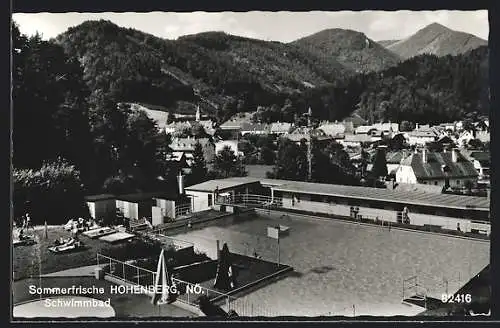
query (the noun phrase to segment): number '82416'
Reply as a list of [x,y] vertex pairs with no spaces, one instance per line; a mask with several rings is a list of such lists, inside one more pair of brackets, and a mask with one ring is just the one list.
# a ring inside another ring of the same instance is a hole
[[442,302],[445,303],[471,303],[472,299],[472,298],[471,294],[442,294]]

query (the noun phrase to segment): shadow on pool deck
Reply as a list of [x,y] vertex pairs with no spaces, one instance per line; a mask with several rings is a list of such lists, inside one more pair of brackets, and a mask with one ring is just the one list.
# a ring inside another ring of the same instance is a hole
[[[30,285],[45,288],[70,288],[73,286],[85,288],[89,288],[94,287],[103,289],[104,293],[74,295],[77,296],[85,296],[90,297],[104,301],[111,298],[111,306],[115,309],[117,319],[153,317],[172,318],[191,318],[196,316],[192,313],[173,305],[152,306],[150,297],[143,294],[127,294],[111,293],[111,286],[117,286],[105,280],[98,280],[92,277],[67,277],[46,277],[41,279],[41,286],[40,279],[27,279],[14,282],[12,286],[13,292],[13,304],[17,304],[48,297],[54,297],[59,295],[34,295],[30,294]],[[14,318],[14,320],[22,320],[22,318]]]
[[[278,265],[277,263],[263,260],[258,258],[232,253],[231,255],[233,267],[235,269],[236,283],[235,289],[227,291],[221,290],[214,287],[214,281],[216,273],[215,270],[211,278],[200,283],[201,286],[235,297],[239,297],[284,277],[294,271],[293,268],[287,265],[282,264]],[[214,297],[212,301],[219,301],[224,299],[224,297]]]

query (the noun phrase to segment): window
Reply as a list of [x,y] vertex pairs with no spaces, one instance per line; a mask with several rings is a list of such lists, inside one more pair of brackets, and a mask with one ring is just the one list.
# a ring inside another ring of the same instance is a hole
[[434,185],[438,185],[438,182],[436,181],[435,180]]
[[213,202],[212,204],[213,201],[212,198],[212,194],[208,194],[208,206],[212,206]]
[[457,180],[456,183],[458,185],[460,185],[460,180]]

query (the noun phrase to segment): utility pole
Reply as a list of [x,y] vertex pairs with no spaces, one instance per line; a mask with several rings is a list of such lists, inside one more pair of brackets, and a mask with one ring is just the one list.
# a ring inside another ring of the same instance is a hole
[[308,164],[308,181],[312,181],[312,137],[311,135],[312,131],[312,127],[311,120],[312,112],[311,107],[309,107],[307,116],[308,116],[307,130],[308,142],[307,156]]

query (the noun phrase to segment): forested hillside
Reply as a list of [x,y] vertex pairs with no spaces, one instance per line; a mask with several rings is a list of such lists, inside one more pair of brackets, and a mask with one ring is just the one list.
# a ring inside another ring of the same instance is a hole
[[216,32],[211,32],[182,37],[177,40],[164,40],[136,30],[121,28],[108,21],[89,21],[70,29],[58,37],[56,42],[62,46],[70,57],[77,58],[84,67],[84,78],[95,99],[103,94],[124,101],[134,101],[166,106],[175,109],[176,101],[198,102],[201,96],[207,111],[214,113],[225,107],[236,107],[239,100],[244,108],[254,108],[258,105],[270,105],[280,100],[282,96],[301,92],[307,89],[325,85],[352,73],[333,59],[325,60],[291,45],[275,42],[269,42],[238,37]]
[[310,51],[318,56],[326,58],[332,58],[336,60],[346,67],[355,71],[365,73],[373,71],[379,71],[398,64],[401,58],[396,54],[388,50],[376,42],[370,39],[364,34],[356,31],[341,29],[327,29],[306,37],[297,40],[292,43]]
[[[487,51],[485,47],[454,57],[450,56],[438,57],[425,55],[399,63],[400,58],[361,33],[339,29],[326,30],[288,44],[237,37],[220,32],[209,32],[185,36],[175,40],[164,40],[136,30],[121,28],[108,21],[88,21],[67,31],[56,39],[71,58],[77,58],[84,68],[84,79],[91,93],[90,104],[100,97],[111,97],[119,101],[138,102],[163,106],[170,111],[194,111],[195,105],[200,103],[204,112],[222,121],[237,112],[260,110],[255,119],[266,122],[279,121],[303,121],[300,116],[311,106],[317,119],[341,120],[357,109],[365,118],[372,120],[390,119],[394,120],[451,120],[471,111],[487,112],[488,108],[484,100],[487,80]],[[355,70],[364,72],[355,75]],[[480,64],[486,67],[480,70]]]
[[406,59],[423,54],[431,54],[439,56],[454,55],[462,54],[482,46],[487,46],[487,41],[470,34],[453,30],[437,23],[433,23],[416,32],[416,33],[405,39],[385,45],[389,50]]
[[489,113],[488,90],[488,47],[481,47],[463,55],[438,57],[434,55],[424,55],[412,58],[395,67],[388,69],[381,74],[368,77],[370,81],[360,96],[359,113],[365,118],[373,121],[384,120],[400,121],[405,120],[425,123],[451,121],[463,118],[465,114],[475,112],[485,114]]

